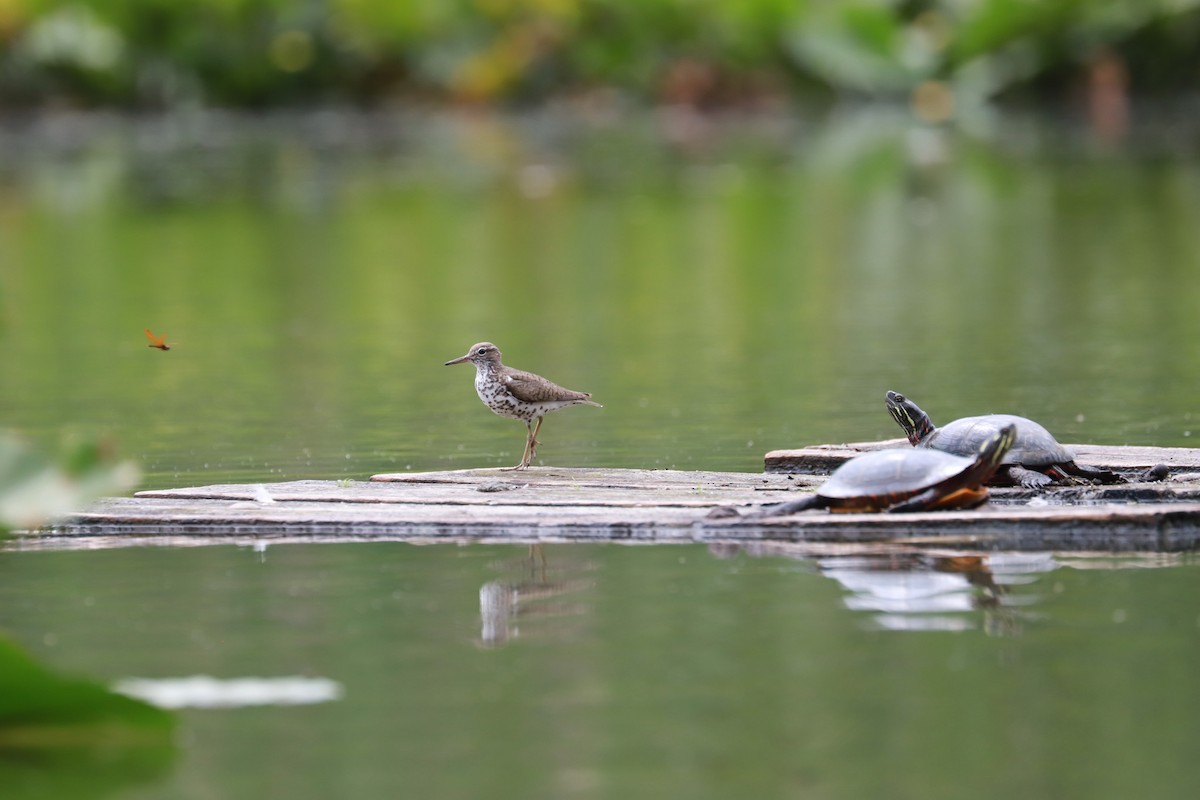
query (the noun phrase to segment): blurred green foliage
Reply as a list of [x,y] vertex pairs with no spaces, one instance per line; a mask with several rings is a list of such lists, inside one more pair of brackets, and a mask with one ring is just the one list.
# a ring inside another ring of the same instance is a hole
[[136,484],[139,473],[133,463],[119,460],[110,444],[102,440],[66,437],[58,453],[46,454],[11,432],[0,431],[0,535],[8,529],[34,529],[65,513],[78,510],[86,503],[103,494],[127,490]]
[[5,637],[0,635],[0,728],[0,749],[69,745],[77,745],[92,740],[86,731],[111,726],[114,735],[120,728],[130,740],[147,739],[159,744],[168,741],[174,724],[173,715],[139,700],[116,693],[90,681],[59,676],[34,659]]
[[60,797],[80,798],[110,796],[115,790],[160,777],[175,759],[174,715],[86,680],[60,676],[37,661],[4,636],[0,634],[0,780],[6,799]]
[[986,99],[1011,90],[1066,89],[1082,81],[1098,57],[1117,54],[1137,92],[1194,88],[1200,80],[1200,0],[849,0],[833,3],[803,0],[200,0],[0,0],[0,96],[10,104],[67,103],[153,107],[199,104],[248,107],[317,103],[383,103],[414,98],[476,102],[533,101],[615,88],[638,100],[696,105],[744,105],[811,95],[907,96],[927,81],[943,82],[957,98]]

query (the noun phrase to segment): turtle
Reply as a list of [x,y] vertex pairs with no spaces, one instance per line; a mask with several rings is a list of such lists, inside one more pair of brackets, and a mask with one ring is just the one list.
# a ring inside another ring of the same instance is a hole
[[935,427],[926,413],[905,396],[889,390],[885,397],[886,406],[913,446],[964,456],[974,452],[1002,426],[1016,426],[1016,440],[993,477],[994,482],[1034,489],[1046,486],[1053,482],[1070,480],[1070,476],[1089,479],[1108,484],[1127,482],[1125,478],[1110,470],[1076,464],[1073,453],[1064,447],[1040,424],[1024,417],[1005,414],[993,414],[960,418],[940,428]]
[[983,485],[993,474],[1016,439],[1016,427],[1010,424],[994,432],[970,458],[930,449],[894,448],[863,453],[841,465],[815,493],[800,499],[768,507],[760,516],[779,516],[815,508],[826,508],[836,512],[900,512],[975,507],[986,501],[989,492]]

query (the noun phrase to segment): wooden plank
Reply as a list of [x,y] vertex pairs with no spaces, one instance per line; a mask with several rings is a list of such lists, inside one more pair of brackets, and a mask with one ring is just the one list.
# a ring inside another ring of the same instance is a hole
[[403,473],[386,473],[372,476],[372,482],[397,482],[409,484],[463,484],[478,486],[489,481],[520,486],[561,486],[635,490],[672,489],[689,491],[697,487],[714,489],[725,488],[746,488],[755,489],[765,486],[785,488],[790,484],[781,483],[778,476],[755,473],[736,473],[708,471],[659,469],[531,467],[521,471],[502,469],[471,469],[431,472]]
[[735,528],[780,527],[788,533],[779,540],[857,542],[899,541],[967,545],[982,549],[1027,550],[1054,550],[1163,551],[1190,550],[1200,546],[1200,502],[1169,505],[1133,504],[1122,505],[1110,504],[1082,507],[1020,507],[989,505],[977,510],[884,515],[812,513],[760,520],[738,519],[726,523]]
[[265,485],[222,485],[137,492],[136,498],[212,499],[252,502],[264,491],[271,500],[292,502],[379,503],[449,505],[526,505],[558,508],[585,505],[629,507],[681,507],[706,508],[721,502],[771,502],[769,495],[789,492],[798,487],[814,487],[821,480],[804,476],[664,470],[530,468],[519,473],[494,469],[385,474],[373,476],[370,482],[295,481]]
[[500,538],[513,541],[669,541],[915,542],[967,545],[980,549],[1157,551],[1190,550],[1200,546],[1200,503],[1099,505],[1093,506],[991,506],[971,511],[927,512],[901,515],[807,513],[778,518],[707,519],[699,509],[679,506],[667,508],[578,505],[554,508],[551,514],[536,506],[509,504],[491,506],[378,503],[316,503],[303,501],[262,504],[223,500],[111,498],[59,527],[55,534],[109,536],[120,534],[160,535],[257,534],[293,537],[307,535],[345,539],[370,538]]
[[824,479],[815,476],[649,470],[533,468],[519,473],[490,469],[379,475],[369,482],[299,481],[257,485],[223,485],[140,492],[132,498],[110,498],[74,515],[45,536],[49,542],[55,537],[208,537],[222,541],[241,536],[268,539],[346,540],[363,538],[414,541],[444,540],[713,542],[766,541],[819,543],[938,542],[985,549],[1088,550],[1184,550],[1200,546],[1200,478],[1157,484],[1056,487],[1041,494],[1020,489],[993,489],[993,503],[979,510],[896,515],[811,512],[780,518],[709,519],[707,513],[716,506],[733,506],[745,511],[796,497],[797,490],[809,491]]
[[[367,482],[297,481],[268,484],[238,484],[141,491],[135,494],[136,499],[219,500],[242,504],[230,508],[270,510],[272,502],[327,504],[382,504],[448,506],[528,506],[547,511],[587,506],[601,507],[666,509],[676,507],[707,510],[717,505],[748,506],[780,502],[794,497],[794,491],[815,489],[826,479],[822,476],[785,474],[719,473],[598,469],[536,471],[534,467],[517,478],[506,477],[497,482],[494,470],[464,470],[380,475]],[[1056,486],[1044,491],[1001,486],[992,489],[992,503],[1010,505],[1039,500],[1061,506],[1093,505],[1100,503],[1163,503],[1200,501],[1200,476],[1188,472],[1161,483]]]
[[[1138,471],[1163,463],[1174,473],[1200,472],[1200,449],[1191,448],[1070,444],[1065,446],[1074,453],[1079,464],[1125,471]],[[796,449],[784,449],[769,451],[764,458],[764,470],[769,473],[790,473],[814,475],[827,475],[847,460],[865,452],[889,448],[910,447],[906,439],[899,438],[874,442],[814,445]]]

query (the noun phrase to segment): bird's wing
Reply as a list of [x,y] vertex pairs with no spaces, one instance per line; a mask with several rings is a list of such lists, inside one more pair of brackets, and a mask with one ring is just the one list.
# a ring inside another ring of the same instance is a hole
[[542,402],[560,400],[584,399],[588,396],[584,393],[571,391],[537,375],[517,370],[508,370],[504,377],[504,385],[515,398],[523,402]]

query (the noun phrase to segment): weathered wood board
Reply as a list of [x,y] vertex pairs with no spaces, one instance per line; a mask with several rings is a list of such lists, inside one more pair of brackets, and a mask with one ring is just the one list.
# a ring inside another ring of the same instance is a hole
[[[993,502],[977,510],[894,515],[809,512],[788,517],[713,519],[706,514],[717,506],[733,506],[744,511],[795,497],[796,491],[816,488],[824,478],[814,474],[700,472],[696,471],[534,467],[522,472],[488,469],[376,475],[370,482],[298,481],[257,485],[221,485],[139,492],[132,498],[109,498],[47,530],[39,537],[156,537],[286,539],[346,540],[351,539],[550,541],[738,542],[753,541],[856,543],[878,542],[931,543],[994,550],[1071,550],[1174,551],[1200,548],[1200,474],[1188,471],[1160,484],[1057,487],[1041,494],[1018,489],[993,489]],[[1172,468],[1187,470],[1200,465],[1200,450],[1177,454]],[[1111,466],[1112,459],[1090,462]],[[823,447],[817,457],[829,458]]]
[[616,528],[688,529],[715,505],[775,502],[790,496],[794,486],[811,487],[819,480],[757,474],[645,470],[532,468],[519,473],[490,469],[381,475],[369,482],[300,481],[260,485],[224,485],[138,492],[133,498],[109,498],[74,516],[56,530],[68,533],[112,527],[131,529],[152,526],[197,532],[222,526],[238,530],[277,527],[316,533],[338,531],[363,534],[385,528],[420,530],[426,536],[441,530],[456,532],[538,531],[598,529],[595,533],[578,533],[579,538],[626,538]]

